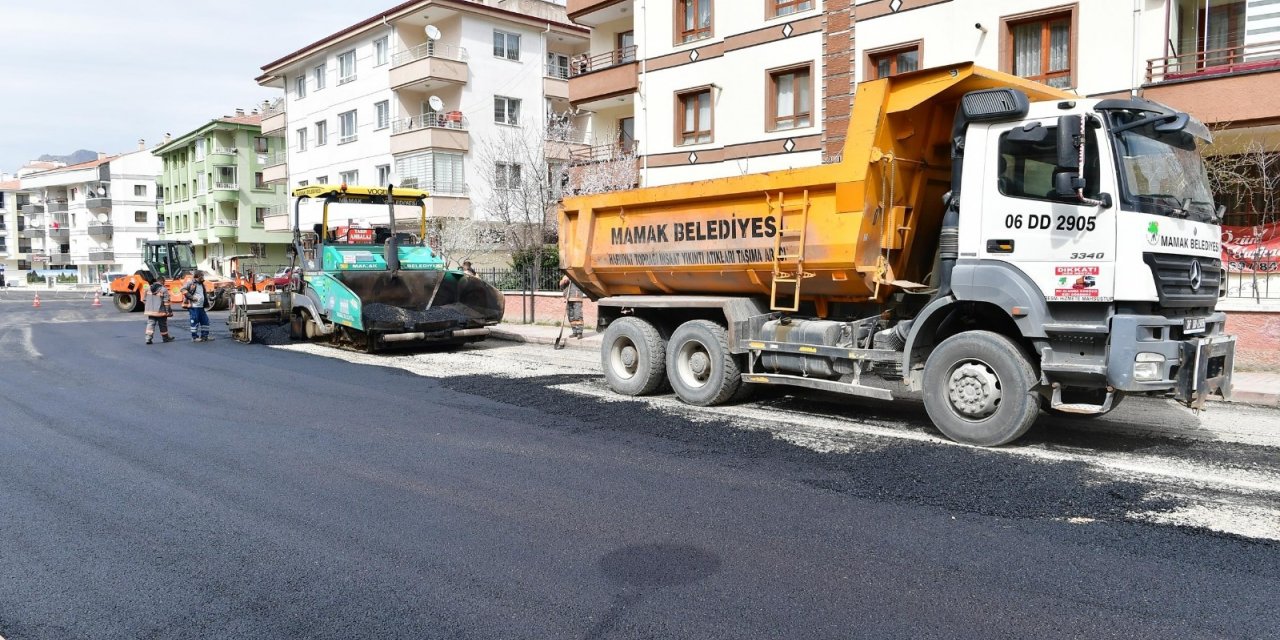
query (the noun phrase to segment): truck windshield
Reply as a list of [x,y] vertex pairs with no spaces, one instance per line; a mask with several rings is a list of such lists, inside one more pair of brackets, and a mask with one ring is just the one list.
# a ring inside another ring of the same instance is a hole
[[[1193,219],[1209,222],[1215,219],[1215,208],[1204,164],[1197,150],[1196,137],[1186,131],[1161,132],[1156,129],[1157,123],[1152,123],[1119,132],[1115,135],[1125,201],[1145,213]],[[1111,117],[1113,125],[1121,125],[1138,120],[1144,115],[1139,112],[1114,112]]]

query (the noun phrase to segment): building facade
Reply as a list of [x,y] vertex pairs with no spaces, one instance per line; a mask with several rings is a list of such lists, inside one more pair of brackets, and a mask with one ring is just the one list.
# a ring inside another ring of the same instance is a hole
[[839,153],[851,95],[848,63],[851,25],[847,1],[799,0],[627,0],[570,0],[567,13],[575,22],[592,27],[590,52],[570,67],[571,106],[585,119],[591,151],[586,163],[611,159],[623,153],[636,155],[640,184],[650,186],[815,165]]
[[[266,180],[293,188],[314,183],[396,184],[429,190],[428,214],[437,217],[484,217],[498,169],[494,156],[495,140],[527,135],[541,144],[552,114],[568,111],[568,61],[588,49],[587,29],[568,23],[562,2],[527,0],[483,3],[466,0],[423,0],[404,3],[265,65],[259,84],[283,90],[282,100],[266,106],[263,134],[282,139],[286,152],[270,158]],[[285,231],[293,223],[287,215],[268,220],[268,228]]]
[[6,285],[23,281],[31,268],[31,239],[24,234],[26,230],[26,216],[21,210],[29,204],[29,195],[21,189],[20,180],[14,179],[0,181],[0,264]]
[[290,237],[266,232],[264,226],[267,216],[283,212],[285,201],[284,186],[266,182],[265,172],[272,156],[283,151],[284,140],[263,135],[261,129],[262,113],[246,114],[239,109],[236,114],[215,119],[188,133],[168,141],[153,151],[163,165],[160,181],[164,238],[192,241],[196,259],[203,268],[227,274],[231,268],[225,257],[248,254],[260,267],[286,264],[285,250]]
[[96,282],[106,273],[131,272],[142,267],[142,241],[158,236],[157,182],[160,172],[160,164],[140,139],[138,150],[79,164],[24,175],[20,182],[28,201],[22,208],[26,228],[19,237],[30,241],[30,262],[33,270],[74,271],[81,283]]

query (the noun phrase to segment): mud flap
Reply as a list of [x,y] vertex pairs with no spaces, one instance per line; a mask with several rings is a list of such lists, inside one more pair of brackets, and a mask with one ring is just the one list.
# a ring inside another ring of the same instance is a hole
[[1232,391],[1231,381],[1233,369],[1234,352],[1236,340],[1234,336],[1218,336],[1184,341],[1181,346],[1182,352],[1182,363],[1179,367],[1175,397],[1178,401],[1193,409],[1203,409],[1206,400],[1212,395],[1220,395],[1225,399],[1229,399]]

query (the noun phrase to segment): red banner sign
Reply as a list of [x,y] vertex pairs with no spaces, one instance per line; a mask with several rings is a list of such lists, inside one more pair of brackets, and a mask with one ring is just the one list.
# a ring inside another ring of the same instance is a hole
[[1245,226],[1222,226],[1222,259],[1230,272],[1247,272],[1252,271],[1272,273],[1280,273],[1280,222],[1265,225]]

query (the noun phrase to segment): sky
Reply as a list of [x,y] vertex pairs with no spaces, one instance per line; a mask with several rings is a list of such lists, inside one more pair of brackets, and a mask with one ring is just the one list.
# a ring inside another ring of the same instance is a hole
[[218,2],[187,2],[168,0],[46,0],[42,2],[1,1],[5,26],[0,49],[0,173],[14,173],[21,165],[43,154],[65,155],[82,148],[112,154],[136,149],[140,138],[152,149],[167,132],[177,136],[241,107],[247,111],[282,94],[280,90],[260,87],[254,82],[262,66],[310,43],[399,4],[402,0],[222,0]]

